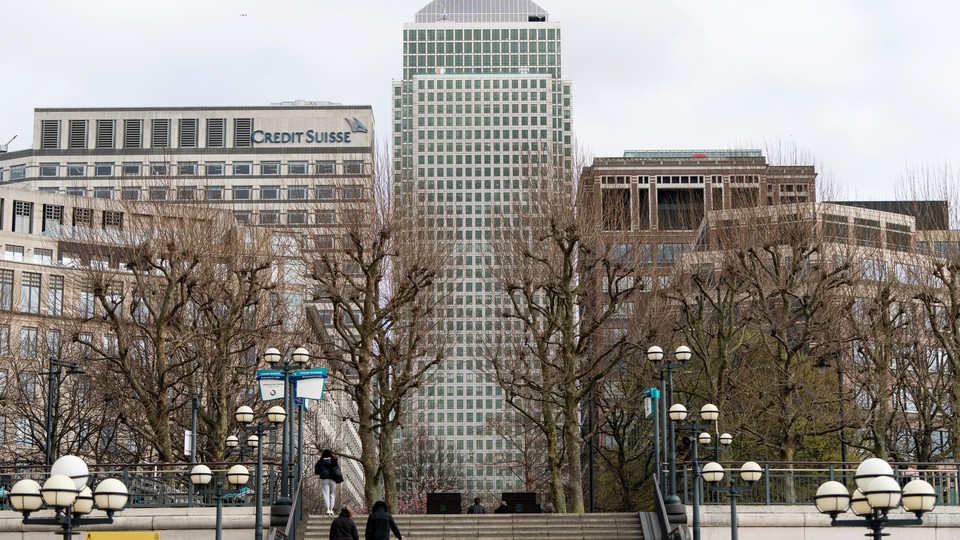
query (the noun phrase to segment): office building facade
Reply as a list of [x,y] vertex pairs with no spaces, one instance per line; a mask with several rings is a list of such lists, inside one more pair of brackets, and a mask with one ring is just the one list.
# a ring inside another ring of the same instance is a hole
[[404,24],[403,78],[393,84],[393,153],[397,192],[412,196],[433,226],[423,234],[451,244],[453,252],[441,281],[446,303],[437,337],[445,345],[447,355],[441,368],[414,398],[407,427],[421,430],[433,442],[446,447],[456,469],[463,471],[460,490],[511,490],[522,486],[505,465],[519,457],[488,425],[507,411],[502,388],[496,385],[486,347],[519,337],[499,315],[502,298],[490,269],[495,245],[499,240],[503,224],[515,215],[513,209],[529,202],[530,180],[524,164],[536,163],[560,172],[572,169],[571,84],[561,78],[561,29],[542,8],[529,1],[436,0],[418,11],[413,23]]
[[623,254],[637,257],[641,264],[660,268],[654,272],[662,281],[668,278],[678,257],[690,250],[705,216],[711,211],[761,207],[816,201],[816,171],[812,165],[770,165],[760,150],[645,150],[625,152],[623,157],[599,157],[583,170],[581,178],[588,200],[599,208],[597,216],[610,239]]
[[41,109],[35,111],[33,149],[0,154],[0,183],[41,191],[106,199],[164,201],[189,204],[201,201],[229,208],[240,223],[277,227],[337,227],[338,202],[370,196],[375,135],[372,108],[298,102],[265,107]]

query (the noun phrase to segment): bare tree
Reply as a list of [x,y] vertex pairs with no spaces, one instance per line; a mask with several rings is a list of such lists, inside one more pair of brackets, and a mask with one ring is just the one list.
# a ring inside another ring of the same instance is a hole
[[352,456],[361,463],[364,473],[364,498],[369,507],[380,497],[380,478],[383,482],[384,498],[391,510],[397,509],[395,461],[392,438],[403,419],[408,395],[442,359],[440,344],[425,339],[437,319],[435,308],[439,299],[434,283],[449,253],[445,242],[429,240],[422,234],[426,221],[418,209],[414,193],[394,193],[389,183],[392,177],[387,156],[378,156],[377,167],[360,197],[344,203],[339,210],[342,235],[336,239],[336,248],[325,247],[306,254],[309,275],[316,286],[316,303],[308,311],[316,340],[327,345],[332,377],[356,407],[356,416],[351,419],[357,423],[361,446],[360,456]]
[[[570,177],[542,169],[531,176],[529,194],[515,209],[516,216],[499,253],[498,279],[509,301],[502,316],[520,323],[524,339],[517,348],[495,351],[492,358],[498,381],[506,389],[506,401],[543,430],[547,447],[547,461],[550,472],[550,499],[557,511],[584,512],[581,458],[583,443],[581,411],[608,373],[624,360],[628,332],[617,320],[624,310],[633,311],[642,282],[635,266],[613,251],[612,242],[603,232],[603,220],[599,219],[599,201],[587,198]],[[564,495],[564,475],[569,498]]]
[[[74,248],[83,265],[73,274],[82,297],[72,338],[87,350],[92,360],[121,381],[133,406],[118,406],[118,410],[125,411],[129,431],[151,448],[152,457],[162,462],[174,461],[179,455],[175,449],[171,421],[188,403],[201,374],[205,378],[209,407],[202,416],[218,438],[212,447],[220,445],[232,412],[227,404],[227,385],[236,370],[226,364],[238,360],[241,337],[251,335],[276,324],[263,307],[264,291],[271,287],[266,236],[255,231],[241,232],[229,214],[209,207],[176,207],[157,205],[145,214],[135,206],[122,207],[129,217],[126,229],[113,231],[107,236],[95,230],[84,231],[84,241]],[[257,319],[257,304],[267,319]]]

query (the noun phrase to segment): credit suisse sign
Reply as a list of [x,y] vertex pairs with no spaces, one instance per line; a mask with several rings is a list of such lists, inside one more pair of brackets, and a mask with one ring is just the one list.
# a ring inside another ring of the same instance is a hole
[[322,144],[351,143],[351,134],[356,133],[368,133],[367,127],[357,118],[344,118],[350,130],[332,131],[326,131],[309,129],[302,131],[272,131],[256,130],[252,132],[252,143],[256,145],[265,144]]

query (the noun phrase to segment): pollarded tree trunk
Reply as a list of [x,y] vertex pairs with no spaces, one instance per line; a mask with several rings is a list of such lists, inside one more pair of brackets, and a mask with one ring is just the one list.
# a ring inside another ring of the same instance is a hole
[[550,405],[549,396],[545,396],[543,400],[543,424],[547,447],[547,461],[549,472],[549,480],[550,498],[556,512],[565,512],[567,507],[562,472],[562,462],[558,443],[559,437],[555,416]]

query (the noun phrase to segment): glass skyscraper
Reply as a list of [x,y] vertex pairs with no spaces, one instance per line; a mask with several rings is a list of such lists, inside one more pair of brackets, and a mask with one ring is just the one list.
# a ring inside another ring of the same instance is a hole
[[393,83],[393,152],[397,191],[413,196],[431,225],[423,236],[453,243],[453,252],[440,285],[447,294],[437,337],[447,346],[445,362],[428,384],[418,390],[408,411],[407,434],[418,429],[431,445],[440,445],[464,477],[459,489],[496,491],[522,488],[516,466],[520,452],[490,424],[509,411],[486,354],[492,347],[518,339],[519,329],[499,315],[505,303],[491,270],[496,243],[503,240],[502,230],[518,206],[528,205],[530,180],[523,166],[531,160],[557,170],[572,170],[571,84],[561,79],[561,30],[542,8],[529,0],[435,0],[416,13],[415,22],[404,24],[403,79]]

